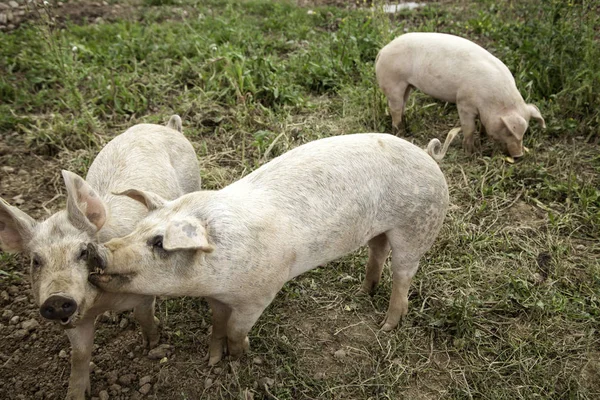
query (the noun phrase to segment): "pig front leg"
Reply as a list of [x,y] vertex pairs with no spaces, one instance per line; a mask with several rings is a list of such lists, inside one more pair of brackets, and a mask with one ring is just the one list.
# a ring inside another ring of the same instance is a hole
[[152,296],[145,296],[141,303],[138,304],[134,309],[134,317],[140,325],[142,333],[144,347],[151,349],[155,347],[158,344],[160,336],[158,327],[160,323],[159,319],[155,317],[155,298]]
[[460,121],[463,134],[463,146],[464,150],[468,155],[472,155],[475,150],[474,139],[474,134],[476,130],[476,120],[477,112],[468,107],[464,107],[459,104],[458,110]]
[[270,295],[264,302],[241,304],[233,308],[227,325],[227,339],[228,353],[232,359],[236,359],[240,357],[249,350],[249,340],[247,335],[264,310],[273,299],[275,295]]
[[221,359],[226,350],[227,340],[227,324],[231,314],[231,308],[224,304],[216,300],[211,299],[207,299],[212,311],[212,329],[207,356],[209,366],[212,366],[218,363]]
[[75,328],[66,331],[72,348],[71,361],[71,370],[67,395],[66,400],[85,400],[85,392],[91,394],[89,367],[93,345],[94,333],[95,329],[94,324],[94,318],[83,319]]

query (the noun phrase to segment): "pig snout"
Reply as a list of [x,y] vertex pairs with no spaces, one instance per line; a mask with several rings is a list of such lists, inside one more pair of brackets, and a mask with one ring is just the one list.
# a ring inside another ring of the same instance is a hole
[[507,149],[510,156],[514,158],[518,158],[523,156],[523,146],[522,142],[518,143],[510,143],[507,145]]
[[88,243],[87,248],[87,261],[88,269],[90,272],[94,272],[105,271],[107,264],[107,252],[105,249],[101,250],[96,244],[92,243]]
[[45,318],[51,320],[59,320],[64,323],[68,323],[70,318],[76,311],[78,307],[77,302],[71,297],[64,295],[52,295],[40,306],[40,314]]
[[510,153],[511,157],[516,158],[514,159],[521,158],[523,156],[523,152],[518,152],[520,153]]
[[102,290],[109,292],[127,292],[126,288],[130,287],[131,281],[131,277],[127,275],[115,274],[90,273],[88,277],[88,281],[93,285],[97,287]]
[[88,282],[102,289],[104,285],[109,284],[112,280],[113,276],[111,275],[102,274],[93,272],[92,271],[88,277]]

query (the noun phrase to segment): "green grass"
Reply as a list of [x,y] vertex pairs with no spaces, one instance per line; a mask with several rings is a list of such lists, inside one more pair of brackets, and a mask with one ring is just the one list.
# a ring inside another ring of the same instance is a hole
[[[600,61],[598,1],[456,1],[387,16],[379,11],[325,7],[301,8],[288,1],[180,1],[142,1],[132,17],[99,24],[50,26],[41,19],[0,37],[0,131],[18,133],[7,140],[38,155],[60,155],[61,165],[82,173],[101,144],[132,124],[144,121],[164,123],[173,112],[182,115],[185,132],[198,150],[205,188],[219,189],[277,155],[304,142],[337,134],[391,130],[391,120],[374,78],[374,60],[379,48],[404,31],[430,30],[461,35],[482,44],[508,65],[525,100],[538,105],[548,125],[545,132],[533,123],[524,140],[532,152],[516,165],[507,164],[488,138],[482,138],[482,153],[470,159],[455,145],[441,164],[450,186],[452,206],[439,239],[423,261],[411,290],[409,316],[391,335],[376,330],[385,312],[391,286],[387,276],[374,298],[355,297],[366,259],[366,250],[301,276],[287,285],[251,332],[252,355],[217,372],[203,366],[209,320],[205,303],[194,299],[165,300],[159,305],[166,338],[180,350],[179,361],[162,365],[160,374],[166,394],[179,393],[176,398],[243,398],[245,389],[269,397],[257,384],[264,376],[276,380],[269,390],[277,399],[520,398],[592,399],[600,397],[600,158],[598,151],[600,116]],[[407,107],[409,139],[423,146],[433,137],[441,138],[459,120],[455,107],[414,92]],[[0,268],[7,269],[14,259],[1,256]],[[208,376],[216,382],[208,390],[202,387]],[[348,354],[341,359],[332,354],[341,348]],[[251,362],[260,356],[262,365]]]

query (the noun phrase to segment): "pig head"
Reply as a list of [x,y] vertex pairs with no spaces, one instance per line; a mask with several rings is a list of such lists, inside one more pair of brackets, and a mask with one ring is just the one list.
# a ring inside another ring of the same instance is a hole
[[87,244],[94,241],[97,232],[106,223],[107,211],[105,204],[95,191],[83,178],[67,171],[62,171],[67,193],[67,208],[53,215],[44,221],[38,222],[22,211],[0,200],[0,244],[6,252],[25,252],[31,255],[30,276],[35,300],[40,308],[40,313],[44,318],[55,320],[65,327],[73,326],[79,315],[85,313],[94,300],[95,291],[88,290],[87,275]]
[[536,120],[542,128],[546,128],[545,122],[537,106],[523,103],[522,107],[515,108],[497,113],[495,112],[482,112],[481,117],[483,123],[489,136],[504,146],[511,157],[519,157],[523,156],[523,138],[529,124],[530,119]]

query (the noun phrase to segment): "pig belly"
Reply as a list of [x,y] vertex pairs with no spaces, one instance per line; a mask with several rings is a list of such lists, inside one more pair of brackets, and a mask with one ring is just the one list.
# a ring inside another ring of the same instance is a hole
[[451,73],[438,68],[432,69],[430,67],[429,71],[419,75],[409,80],[409,83],[428,95],[440,100],[447,102],[456,103],[458,93],[460,86],[456,84],[458,77]]

